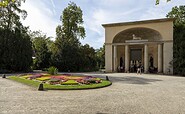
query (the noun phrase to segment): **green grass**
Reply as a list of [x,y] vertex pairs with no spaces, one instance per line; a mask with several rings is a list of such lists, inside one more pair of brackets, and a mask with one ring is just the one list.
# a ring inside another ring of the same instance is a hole
[[30,80],[22,78],[20,78],[16,76],[11,76],[7,78],[21,83],[31,86],[36,87],[38,87],[40,83],[40,82]]
[[67,81],[62,83],[62,85],[78,85],[79,83],[74,80],[69,80]]
[[[97,84],[92,84],[84,85],[86,84],[76,85],[56,85],[44,84],[44,89],[51,90],[73,90],[88,89],[93,89],[100,88],[104,87],[109,86],[112,84],[111,82],[106,80],[102,80],[102,82]],[[8,78],[8,79],[16,81],[30,86],[37,87],[39,86],[40,82],[35,81],[22,78],[15,76],[11,76],[9,77]]]

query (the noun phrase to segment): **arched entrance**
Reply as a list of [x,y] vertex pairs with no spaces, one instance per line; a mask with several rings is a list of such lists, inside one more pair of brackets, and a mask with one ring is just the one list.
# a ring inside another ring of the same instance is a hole
[[[163,58],[162,51],[162,46],[163,44],[161,42],[162,38],[161,34],[157,31],[149,28],[141,27],[137,27],[133,28],[127,29],[126,30],[119,32],[113,39],[113,43],[112,41],[113,47],[113,69],[116,73],[118,71],[132,72],[136,72],[137,67],[140,65],[142,66],[144,72],[148,72],[152,73],[157,72],[162,72],[162,56]],[[120,59],[118,58],[123,58],[123,66],[120,66]],[[123,67],[124,70],[120,69]],[[151,58],[153,59],[151,62]]]
[[172,18],[165,18],[161,19],[158,19],[148,20],[129,22],[113,23],[105,24],[101,25],[105,28],[105,66],[106,72],[118,72],[120,57],[124,58],[123,59],[123,64],[125,71],[129,71],[130,69],[131,59],[134,60],[137,58],[141,59],[139,56],[135,58],[134,54],[142,52],[142,63],[144,65],[144,69],[146,72],[148,71],[150,66],[153,66],[157,68],[159,72],[167,74],[173,74],[173,67],[174,66],[169,63],[173,60],[173,23],[174,19]]

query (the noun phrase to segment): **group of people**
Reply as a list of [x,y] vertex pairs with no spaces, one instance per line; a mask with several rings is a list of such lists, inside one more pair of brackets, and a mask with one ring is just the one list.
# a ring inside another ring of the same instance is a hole
[[[142,74],[140,73],[144,72],[144,67],[141,61],[142,60],[131,60],[130,63],[130,67],[129,72],[136,72],[138,74]],[[150,59],[149,63],[150,62],[149,72],[152,73],[156,72],[157,70],[154,66],[153,62],[153,58],[151,55]],[[120,60],[120,64],[118,68],[119,73],[120,72],[124,72],[124,68],[123,59],[121,56]]]
[[137,72],[137,74],[141,74],[144,70],[144,68],[141,62],[142,61],[137,60],[139,61],[131,61],[131,62],[130,66],[131,64],[130,68],[130,72]]

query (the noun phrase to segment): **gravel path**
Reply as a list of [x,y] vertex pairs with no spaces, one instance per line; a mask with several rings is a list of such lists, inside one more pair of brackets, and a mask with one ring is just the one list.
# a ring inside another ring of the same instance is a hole
[[84,75],[93,75],[101,77],[109,76],[113,83],[111,86],[99,89],[85,90],[76,90],[60,91],[56,90],[42,91],[37,91],[37,88],[33,88],[29,86],[6,79],[0,78],[0,114],[185,114],[185,77],[164,76],[160,75],[150,75],[144,74],[140,75],[134,74],[116,73],[108,74],[92,74],[84,73]]

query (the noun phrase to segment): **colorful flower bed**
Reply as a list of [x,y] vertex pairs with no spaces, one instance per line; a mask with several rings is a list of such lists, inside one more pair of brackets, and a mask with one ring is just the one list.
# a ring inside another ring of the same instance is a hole
[[41,74],[28,74],[26,75],[22,75],[18,77],[23,78],[29,80],[38,81],[46,83],[52,85],[74,85],[89,84],[97,84],[102,82],[103,81],[99,78],[94,77],[90,76],[73,76],[68,74],[66,75],[67,74],[57,75]]
[[9,76],[8,79],[16,81],[30,86],[36,87],[38,88],[41,83],[43,83],[44,89],[49,90],[72,90],[91,89],[100,88],[108,86],[112,84],[110,81],[104,79],[96,78],[98,77],[86,76],[76,76],[68,74],[52,75],[46,74],[42,74],[43,73],[39,74],[27,74],[16,76]]

